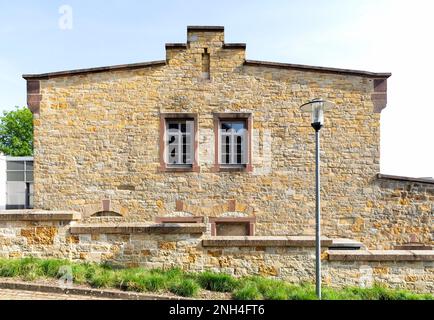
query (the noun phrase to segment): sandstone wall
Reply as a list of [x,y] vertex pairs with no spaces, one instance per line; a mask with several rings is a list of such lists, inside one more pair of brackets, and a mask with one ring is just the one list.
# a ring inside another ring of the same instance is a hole
[[[45,78],[40,80],[42,101],[35,119],[35,208],[54,210],[75,210],[83,213],[84,218],[102,210],[102,199],[111,199],[112,209],[122,215],[124,221],[152,221],[156,216],[175,215],[216,216],[257,216],[257,235],[308,235],[314,233],[314,135],[309,116],[299,112],[299,106],[315,96],[333,100],[338,106],[326,115],[326,126],[322,133],[323,234],[330,236],[350,237],[364,241],[372,247],[386,248],[409,239],[415,234],[419,241],[432,241],[432,236],[425,220],[432,216],[432,188],[423,207],[392,197],[396,187],[381,189],[375,175],[379,172],[380,114],[375,112],[373,103],[374,79],[365,76],[311,71],[245,64],[245,49],[241,46],[225,47],[223,32],[189,32],[189,45],[167,47],[167,64],[141,68]],[[213,172],[214,150],[213,116],[215,112],[250,112],[253,116],[253,172]],[[180,173],[160,172],[159,167],[160,114],[167,112],[197,113],[199,129],[199,172]],[[201,61],[205,47],[211,55],[210,69],[211,80],[203,80]],[[230,210],[227,202],[236,199],[236,206]],[[181,211],[176,204],[183,203]]]
[[[313,237],[209,237],[209,231],[204,224],[145,224],[141,223],[127,224],[82,224],[77,222],[81,219],[71,213],[54,213],[42,212],[29,214],[0,212],[0,257],[9,258],[16,258],[32,256],[46,258],[50,257],[81,261],[104,262],[129,267],[164,268],[179,267],[187,271],[195,272],[209,270],[228,273],[236,276],[259,275],[281,279],[294,283],[315,281],[315,242]],[[434,251],[398,251],[332,250],[338,241],[324,238],[322,242],[323,250],[323,280],[325,284],[336,287],[353,286],[371,286],[376,283],[381,283],[389,287],[410,289],[421,292],[434,292]],[[351,244],[351,241],[339,239],[340,247],[344,243]]]

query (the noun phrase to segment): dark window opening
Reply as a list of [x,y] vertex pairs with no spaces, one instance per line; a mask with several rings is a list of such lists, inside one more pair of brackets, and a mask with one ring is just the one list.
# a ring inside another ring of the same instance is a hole
[[202,78],[205,79],[209,80],[210,78],[210,55],[207,48],[206,49],[205,47],[204,52],[202,55]]

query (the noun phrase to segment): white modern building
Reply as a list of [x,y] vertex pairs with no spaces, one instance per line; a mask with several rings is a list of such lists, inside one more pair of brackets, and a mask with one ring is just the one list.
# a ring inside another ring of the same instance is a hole
[[1,155],[0,158],[0,210],[17,209],[28,209],[33,208],[33,157],[12,157]]

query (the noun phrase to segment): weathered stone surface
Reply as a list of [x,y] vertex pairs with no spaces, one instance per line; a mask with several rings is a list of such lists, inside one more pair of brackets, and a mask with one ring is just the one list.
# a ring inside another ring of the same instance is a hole
[[159,249],[164,250],[175,250],[176,248],[176,242],[160,242],[159,245]]
[[143,233],[146,234],[203,234],[206,230],[206,225],[197,223],[193,224],[185,223],[187,224],[154,224],[132,223],[120,223],[118,224],[83,225],[75,225],[71,227],[71,234],[139,234]]
[[339,251],[329,250],[329,260],[334,261],[434,261],[434,250],[412,250],[414,251],[406,250],[376,250],[368,251],[364,250],[348,251]]
[[[202,245],[208,241],[212,244],[213,239],[201,234],[179,233],[101,233],[105,230],[110,231],[110,227],[104,229],[99,225],[88,225],[85,234],[71,234],[70,230],[76,226],[74,222],[66,223],[59,221],[50,226],[36,225],[36,221],[20,221],[14,222],[0,221],[0,230],[12,241],[7,245],[0,245],[0,257],[15,258],[31,256],[45,258],[58,258],[76,261],[108,262],[115,265],[135,267],[140,266],[147,268],[165,268],[178,267],[184,270],[194,272],[209,270],[228,273],[236,276],[261,275],[282,279],[293,282],[312,282],[315,276],[315,249],[312,243],[314,237],[238,237],[227,239],[216,238],[218,246],[210,247]],[[327,250],[327,246],[337,243],[354,243],[347,239],[323,239],[322,260],[324,281],[331,286],[364,285],[379,282],[392,287],[405,288],[423,292],[434,292],[434,255],[432,251],[401,251]],[[94,226],[99,234],[89,233]]]
[[0,221],[72,221],[81,219],[81,215],[79,212],[71,211],[55,211],[33,210],[9,210],[5,211],[0,211]]
[[[256,217],[256,235],[313,235],[315,203],[314,188],[314,138],[308,115],[300,112],[299,106],[312,98],[321,97],[334,101],[338,106],[328,113],[322,139],[323,234],[329,237],[347,237],[363,242],[370,248],[389,249],[395,245],[408,242],[413,238],[424,243],[432,243],[432,226],[434,191],[432,185],[407,181],[394,181],[377,178],[380,160],[380,114],[374,111],[374,79],[368,74],[326,72],[320,69],[288,68],[274,64],[246,63],[244,46],[224,46],[223,31],[195,31],[189,33],[190,42],[184,46],[167,46],[167,63],[149,64],[127,69],[108,69],[104,72],[47,77],[40,80],[40,111],[35,120],[35,207],[56,210],[77,210],[86,218],[101,210],[101,200],[110,198],[113,211],[121,214],[122,221],[153,221],[157,216],[178,214],[180,209],[186,214],[209,217],[235,215]],[[253,117],[252,148],[253,172],[219,173],[214,172],[214,136],[213,113],[251,113]],[[160,113],[183,113],[198,114],[198,146],[199,172],[172,173],[159,171]],[[210,55],[210,80],[202,79],[202,55],[206,47]]]
[[[216,236],[218,237],[204,238],[201,244],[205,247],[264,247],[268,246],[275,247],[315,247],[315,238],[308,236],[289,237],[279,236],[251,236],[253,237],[245,236]],[[323,238],[321,240],[321,245],[324,247],[328,247],[333,244],[333,239]]]
[[21,236],[25,237],[27,239],[27,243],[29,244],[52,245],[54,242],[54,237],[56,236],[57,232],[57,228],[53,227],[34,227],[36,228],[31,228],[21,229]]

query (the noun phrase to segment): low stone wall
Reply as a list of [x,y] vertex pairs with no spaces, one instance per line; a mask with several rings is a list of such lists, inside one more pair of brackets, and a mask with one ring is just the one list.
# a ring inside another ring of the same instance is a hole
[[334,251],[328,251],[328,259],[323,269],[323,274],[325,283],[338,287],[351,285],[371,287],[374,283],[379,283],[394,288],[407,289],[419,292],[429,292],[434,293],[434,250],[420,251],[398,250],[391,250],[381,251],[354,251],[350,252]]
[[[313,237],[288,237],[284,236],[260,237],[210,237],[205,224],[144,224],[140,223],[96,224],[81,224],[77,222],[80,218],[75,212],[0,212],[0,257],[12,258],[29,256],[62,258],[78,261],[106,262],[130,267],[141,266],[148,268],[161,268],[180,267],[185,270],[192,271],[210,270],[232,274],[236,276],[251,275],[260,275],[273,277],[293,282],[314,281],[315,242]],[[323,276],[324,282],[331,286],[362,285],[371,285],[375,282],[384,283],[392,287],[405,288],[423,292],[434,292],[434,251],[376,251],[354,250],[364,245],[351,240],[323,238],[322,242]],[[353,249],[349,250],[333,250],[334,247]]]

